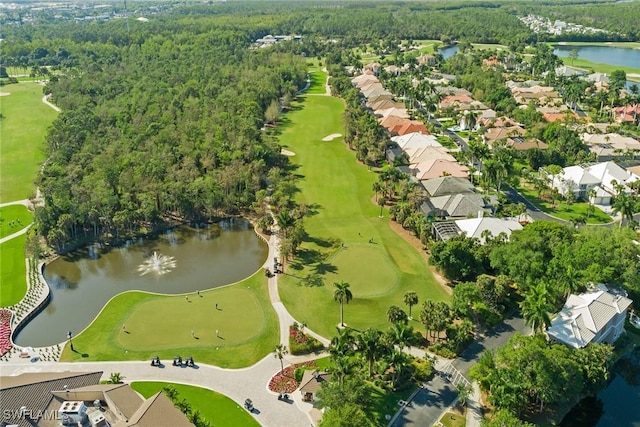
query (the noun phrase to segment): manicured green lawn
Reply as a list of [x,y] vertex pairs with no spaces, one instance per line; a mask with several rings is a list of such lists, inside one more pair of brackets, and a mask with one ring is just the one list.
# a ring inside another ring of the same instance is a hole
[[465,416],[460,415],[459,413],[448,412],[443,415],[440,421],[444,427],[466,427],[466,420]]
[[[579,58],[573,60],[569,58],[562,57],[564,64],[573,67],[583,69],[589,72],[597,72],[610,74],[616,70],[622,70],[626,72],[628,80],[633,81],[640,82],[640,78],[636,76],[640,74],[640,68],[635,68],[618,65],[614,65],[603,63],[592,62],[585,59]],[[636,77],[630,76],[628,76],[635,73]]]
[[[557,217],[568,221],[572,221],[582,216],[586,218],[589,205],[587,202],[576,202],[568,205],[563,201],[556,201],[556,207],[552,206],[551,202],[540,198],[537,192],[522,186],[518,186],[518,191],[543,211]],[[593,212],[589,215],[588,224],[603,224],[612,222],[614,220],[604,212],[595,206]]]
[[261,425],[240,406],[235,402],[229,398],[219,393],[208,389],[192,386],[180,384],[160,382],[131,382],[132,388],[147,398],[153,395],[167,386],[173,386],[178,393],[178,398],[187,400],[190,404],[193,410],[199,410],[201,415],[214,426],[219,427],[254,426],[258,427]]
[[11,205],[0,208],[0,239],[19,231],[31,223],[33,218],[33,213],[28,210],[24,205]]
[[[448,294],[435,281],[424,258],[390,228],[388,214],[379,219],[379,208],[372,203],[372,184],[377,178],[376,172],[368,171],[367,167],[357,162],[353,152],[347,149],[340,138],[325,143],[322,138],[330,134],[343,132],[341,123],[342,101],[334,97],[306,96],[294,111],[287,114],[280,141],[288,149],[296,153],[292,160],[298,168],[296,172],[301,176],[299,201],[313,207],[318,213],[305,219],[305,228],[310,237],[302,245],[297,258],[286,267],[285,272],[279,279],[280,296],[290,313],[300,321],[307,321],[310,328],[326,337],[334,336],[339,319],[339,305],[333,300],[334,282],[343,280],[350,283],[354,299],[345,308],[345,322],[355,329],[364,329],[368,327],[387,328],[386,311],[393,304],[405,307],[402,302],[403,294],[410,290],[416,291],[421,299],[448,300]],[[300,280],[312,272],[322,274],[324,285],[313,287],[304,286]],[[331,245],[331,240],[344,242],[344,247]]]
[[13,305],[19,302],[25,294],[27,289],[26,280],[26,272],[24,248],[25,248],[26,234],[0,244],[0,307],[5,307]]
[[191,356],[199,363],[206,363],[228,368],[238,368],[252,365],[274,349],[278,341],[278,325],[276,316],[270,304],[264,273],[260,271],[251,277],[231,286],[201,292],[200,298],[194,294],[189,295],[189,302],[182,296],[172,296],[156,295],[138,292],[127,292],[117,296],[109,302],[93,323],[73,340],[75,352],[66,347],[62,355],[63,361],[98,360],[150,360],[154,354],[165,360],[172,359],[174,355]]
[[35,193],[34,181],[44,156],[43,150],[46,131],[48,127],[57,115],[55,111],[41,102],[43,86],[28,82],[17,83],[0,87],[0,92],[10,93],[10,95],[0,97],[0,112],[2,116],[0,130],[0,194],[0,202],[6,202],[28,198]]
[[310,73],[311,83],[310,88],[305,93],[312,94],[324,94],[326,91],[325,86],[327,75],[325,72],[316,70]]
[[552,45],[575,46],[595,46],[612,47],[629,48],[633,48],[640,49],[640,42],[564,42],[560,43],[549,43]]

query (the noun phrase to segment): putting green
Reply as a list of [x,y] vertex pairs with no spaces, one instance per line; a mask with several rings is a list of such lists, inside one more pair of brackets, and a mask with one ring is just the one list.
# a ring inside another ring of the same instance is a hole
[[[73,339],[74,352],[66,345],[61,356],[61,361],[116,360],[150,360],[155,354],[164,360],[171,359],[174,355],[191,356],[199,363],[206,363],[228,368],[241,368],[254,364],[274,349],[279,340],[278,320],[269,300],[266,278],[261,270],[250,277],[233,285],[201,292],[201,296],[189,294],[189,303],[183,296],[168,296],[131,291],[119,294],[110,301],[90,326]],[[220,338],[216,337],[215,330],[219,331]],[[195,337],[190,336],[193,328]]]
[[[233,347],[258,338],[264,331],[265,315],[256,296],[245,289],[231,288],[225,292],[216,294],[204,293],[189,296],[188,301],[182,296],[151,300],[141,304],[123,320],[127,331],[119,331],[117,342],[124,348],[137,351],[156,350],[185,347]],[[239,301],[243,301],[240,312],[236,304]],[[215,308],[217,302],[219,309]],[[195,334],[191,336],[192,329]]]
[[349,283],[351,292],[361,298],[381,296],[391,293],[399,284],[400,276],[384,250],[379,248],[376,244],[369,243],[359,244],[350,244],[341,250],[329,260],[336,270],[327,274],[326,281],[331,283],[343,280]]

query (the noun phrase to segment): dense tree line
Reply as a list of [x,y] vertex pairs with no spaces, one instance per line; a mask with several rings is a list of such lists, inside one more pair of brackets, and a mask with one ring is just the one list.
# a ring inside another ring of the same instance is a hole
[[[148,27],[154,31],[143,34],[131,46],[94,40],[90,31],[84,34],[85,39],[70,44],[70,61],[63,76],[53,77],[45,89],[63,111],[53,124],[47,136],[47,161],[38,180],[46,204],[36,215],[40,231],[56,246],[87,231],[100,235],[109,234],[117,238],[127,232],[136,232],[153,225],[170,214],[193,219],[204,219],[250,209],[259,191],[268,185],[267,172],[285,162],[275,141],[261,132],[266,110],[276,101],[293,97],[306,78],[306,66],[301,58],[292,54],[265,50],[248,50],[253,34],[242,30],[218,29],[213,18],[191,19]],[[116,22],[97,27],[101,33],[122,34],[124,26]]]

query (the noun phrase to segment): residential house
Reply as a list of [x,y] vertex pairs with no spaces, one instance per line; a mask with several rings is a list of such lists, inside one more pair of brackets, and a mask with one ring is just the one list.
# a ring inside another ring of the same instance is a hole
[[407,119],[411,118],[406,108],[397,108],[394,107],[386,109],[374,111],[374,115],[385,118],[391,116]]
[[549,123],[553,122],[564,121],[571,119],[578,120],[580,117],[576,113],[568,109],[563,112],[551,112],[543,113],[543,119]]
[[482,103],[473,99],[468,95],[462,94],[460,95],[450,95],[446,96],[440,101],[439,105],[439,109],[442,110],[452,109],[456,111],[466,111],[470,110],[474,111],[485,110],[489,108]]
[[410,172],[416,179],[421,181],[444,176],[451,176],[465,178],[469,177],[469,170],[467,166],[458,164],[460,163],[439,159],[432,159],[410,166]]
[[391,100],[393,99],[393,95],[389,92],[385,90],[377,90],[376,92],[372,93],[368,96],[365,98],[367,98],[367,102],[374,103],[378,101],[385,100]]
[[616,123],[631,123],[640,124],[640,104],[635,104],[633,105],[628,105],[620,107],[614,108],[614,115]]
[[435,197],[454,194],[474,192],[475,188],[473,184],[468,179],[448,176],[421,181],[421,184],[426,191],[429,197]]
[[432,135],[426,135],[422,133],[418,132],[414,132],[405,135],[397,136],[391,138],[391,141],[395,142],[401,149],[406,150],[412,148],[419,148],[431,146],[434,147],[442,147],[442,145],[438,142],[436,137]]
[[525,86],[510,86],[514,98],[518,104],[524,105],[528,105],[532,102],[536,105],[540,106],[549,105],[560,105],[564,104],[561,96],[557,93],[553,87],[541,86],[537,84],[529,87]]
[[410,164],[416,164],[433,159],[438,159],[450,161],[456,161],[456,158],[450,154],[449,154],[448,150],[443,147],[431,146],[424,147],[412,147],[404,150],[408,157]]
[[630,137],[622,136],[616,133],[598,134],[583,133],[581,137],[585,144],[588,146],[590,151],[596,154],[596,160],[600,162],[624,158],[633,158],[640,155],[640,141]]
[[533,137],[526,137],[524,128],[517,125],[514,126],[489,128],[483,135],[483,142],[490,147],[492,147],[496,144],[503,143],[506,147],[510,147],[517,151],[526,151],[532,149],[547,150],[549,145]]
[[429,54],[424,54],[416,58],[418,65],[424,65],[431,66],[435,65],[436,61],[436,59],[435,55]]
[[591,197],[590,201],[595,204],[602,205],[609,205],[613,196],[618,192],[616,185],[625,185],[631,183],[640,179],[637,175],[629,172],[615,163],[610,161],[594,164],[586,164],[573,166],[564,168],[562,173],[553,178],[552,186],[558,190],[561,195],[566,195],[568,191],[573,191],[578,199],[588,200],[590,191],[595,189],[596,197]]
[[381,95],[389,95],[388,99],[392,99],[392,93],[383,88],[383,86],[379,83],[371,83],[361,89],[361,93],[371,102],[371,98]]
[[404,104],[399,102],[393,101],[394,100],[382,99],[384,100],[379,100],[375,102],[367,102],[367,107],[371,108],[373,111],[378,110],[390,108],[404,108]]
[[366,64],[363,68],[364,71],[369,71],[373,73],[374,75],[378,75],[382,67],[381,63],[373,62],[372,63]]
[[623,295],[619,295],[611,292],[602,284],[584,293],[577,295],[571,293],[562,309],[552,321],[550,326],[547,330],[547,335],[551,340],[562,343],[573,348],[582,348],[591,343],[607,343],[612,344],[623,334],[627,310],[632,305],[632,300]]
[[573,67],[563,65],[555,69],[555,72],[556,76],[561,77],[584,76],[588,74],[583,70],[578,69]]
[[412,133],[420,133],[426,135],[430,134],[427,128],[421,121],[410,120],[403,123],[398,124],[389,129],[390,133],[394,133],[400,136],[406,135]]
[[451,238],[458,235],[463,234],[470,238],[475,238],[479,240],[481,244],[484,244],[488,236],[497,237],[502,234],[508,239],[513,231],[522,230],[523,226],[520,222],[514,219],[506,218],[478,217],[479,218],[463,219],[450,222],[444,222],[434,223],[432,229],[436,240],[446,241]]
[[421,204],[420,208],[424,215],[432,217],[453,218],[468,218],[478,216],[479,212],[485,213],[489,213],[491,207],[488,202],[481,194],[472,192],[434,197],[430,198]]
[[359,88],[368,84],[372,82],[379,82],[378,78],[371,73],[366,73],[358,76],[352,79],[351,81],[355,86]]
[[507,240],[513,231],[524,229],[522,225],[518,220],[511,218],[478,217],[480,218],[476,218],[459,220],[455,221],[456,226],[460,229],[461,233],[465,233],[467,237],[476,238],[484,245],[487,236],[497,237],[501,234],[506,235]]
[[378,119],[378,123],[382,126],[386,128],[390,132],[392,132],[392,129],[398,126],[402,126],[410,122],[410,120],[394,116],[383,117]]
[[16,376],[0,376],[0,399],[5,415],[2,425],[29,427],[36,425],[43,427],[50,427],[63,425],[81,425],[124,427],[149,427],[163,425],[182,427],[193,426],[183,413],[161,392],[146,400],[142,398],[127,384],[99,384],[103,372],[65,373],[26,373]]

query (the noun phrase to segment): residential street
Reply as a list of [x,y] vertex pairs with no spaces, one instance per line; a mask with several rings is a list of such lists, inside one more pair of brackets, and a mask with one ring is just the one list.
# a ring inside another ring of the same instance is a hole
[[[425,388],[419,391],[398,417],[392,425],[393,427],[406,426],[432,426],[453,403],[458,396],[455,388],[444,375],[437,373],[432,380],[425,384]],[[510,337],[516,332],[531,334],[530,328],[524,324],[524,320],[519,314],[515,314],[474,342],[457,358],[450,363],[467,378],[471,367],[476,363],[483,352],[488,349],[494,349],[505,344]],[[444,366],[436,366],[439,372]]]

